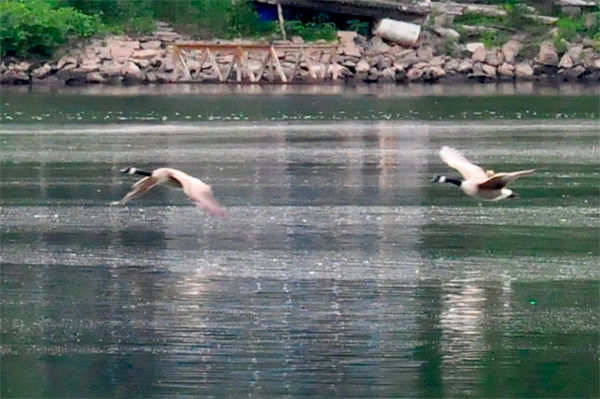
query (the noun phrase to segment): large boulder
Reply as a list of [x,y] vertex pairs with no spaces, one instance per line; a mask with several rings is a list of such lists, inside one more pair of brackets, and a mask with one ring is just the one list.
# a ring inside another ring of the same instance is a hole
[[379,78],[380,83],[381,82],[388,83],[395,83],[396,81],[396,69],[392,67],[388,67],[381,71]]
[[583,46],[581,45],[576,45],[569,48],[566,54],[568,54],[572,61],[574,65],[579,65],[581,62],[581,55],[583,51]]
[[340,49],[344,55],[358,57],[362,56],[360,50],[355,44],[355,40],[357,33],[353,31],[338,31],[338,38],[341,44]]
[[112,57],[116,62],[121,63],[125,63],[133,54],[135,50],[131,47],[122,45],[121,43],[114,43],[109,46],[109,50]]
[[380,54],[388,52],[390,50],[390,46],[385,43],[382,38],[378,36],[374,36],[371,40],[372,44],[372,48],[375,53]]
[[140,42],[140,45],[141,49],[160,49],[162,44],[162,42],[158,40],[151,40],[144,42]]
[[363,59],[358,62],[355,69],[357,73],[361,73],[366,72],[370,69],[370,67],[369,63],[365,60]]
[[456,31],[452,29],[440,27],[435,27],[434,30],[440,37],[445,38],[449,40],[453,40],[456,41],[460,38],[460,34]]
[[497,73],[496,69],[494,66],[486,64],[481,64],[481,68],[484,74],[490,77],[496,77]]
[[574,78],[578,78],[582,76],[586,71],[585,67],[581,65],[579,65],[572,68],[565,70],[564,73],[566,75]]
[[396,58],[396,63],[400,65],[405,69],[407,69],[413,65],[418,63],[420,61],[419,58],[414,50],[408,50],[408,53],[404,53],[405,54],[401,55],[402,53],[399,53]]
[[554,45],[551,41],[544,41],[541,45],[536,61],[540,64],[546,66],[558,66],[559,62],[557,51]]
[[24,72],[21,72],[14,69],[9,68],[8,70],[3,73],[0,77],[0,84],[28,84],[30,80],[29,75]]
[[42,66],[32,71],[31,76],[37,79],[43,79],[47,77],[51,74],[52,70],[52,68],[49,63],[47,63]]
[[568,53],[565,53],[561,59],[558,65],[559,68],[566,69],[572,68],[574,65],[574,63],[571,57]]
[[460,62],[456,59],[452,58],[446,62],[444,66],[445,70],[448,71],[453,71],[457,70],[460,64]]
[[492,49],[494,50],[487,51],[485,57],[484,62],[489,65],[498,67],[497,66],[501,65],[504,61],[504,56],[502,50],[496,49]]
[[435,67],[443,67],[446,61],[445,56],[435,56],[429,61],[429,65]]
[[435,66],[430,66],[423,69],[423,79],[428,82],[435,82],[442,78],[446,76],[446,72],[443,68]]
[[471,59],[475,62],[484,62],[486,58],[487,54],[487,53],[484,47],[480,47],[476,48],[472,55]]
[[72,78],[71,71],[72,70],[78,67],[77,66],[76,64],[66,64],[68,65],[64,65],[61,69],[56,72],[55,76],[59,78],[61,80],[65,82],[66,82]]
[[431,47],[427,45],[422,45],[416,52],[416,56],[420,62],[426,62],[430,61],[433,57],[433,51]]
[[121,67],[121,71],[123,75],[124,79],[131,81],[143,81],[145,76],[144,74],[136,64],[132,62],[127,62]]
[[138,59],[152,59],[161,55],[161,51],[158,49],[142,49],[144,50],[139,50],[135,51],[132,53],[132,57]]
[[78,63],[77,59],[72,56],[68,55],[63,57],[58,61],[56,65],[56,69],[59,70],[63,69],[66,65],[72,64],[77,65]]
[[473,71],[469,75],[469,79],[475,79],[481,82],[491,82],[496,80],[496,68],[490,65],[485,64],[477,62],[473,66]]
[[502,46],[502,51],[505,61],[509,63],[514,63],[517,57],[522,46],[520,42],[516,40],[510,40]]
[[485,47],[483,43],[479,42],[473,42],[466,44],[466,48],[469,52],[473,53],[480,48],[485,49]]
[[417,68],[411,68],[407,73],[407,77],[409,81],[416,81],[420,79],[423,75],[423,69]]
[[86,82],[89,83],[95,84],[104,83],[106,82],[106,78],[104,78],[102,74],[98,72],[92,72],[88,74],[87,74],[85,78]]
[[497,71],[500,76],[509,77],[511,78],[514,77],[514,72],[515,68],[512,64],[505,62],[504,63],[499,66],[498,65]]
[[121,76],[122,72],[121,71],[122,65],[117,63],[111,63],[113,62],[110,63],[102,64],[99,69],[99,72],[103,75],[109,77],[114,77]]
[[469,73],[473,70],[474,62],[470,59],[466,59],[462,61],[461,61],[457,67],[456,70],[460,73]]
[[533,77],[534,73],[533,68],[529,65],[525,63],[520,63],[515,66],[515,77],[523,79],[529,79]]

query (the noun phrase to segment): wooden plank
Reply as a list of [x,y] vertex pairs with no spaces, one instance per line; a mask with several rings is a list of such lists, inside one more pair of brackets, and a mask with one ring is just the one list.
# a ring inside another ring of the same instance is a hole
[[276,69],[279,74],[281,79],[283,83],[287,83],[287,79],[284,72],[278,59],[277,53],[273,47],[272,46],[270,50],[271,54],[271,57],[273,60]]
[[[225,50],[234,50],[241,46],[240,45],[231,43],[227,44],[218,44],[197,42],[192,44],[186,43],[174,44],[174,46],[185,50],[196,49]],[[249,50],[267,50],[271,47],[275,47],[279,49],[290,50],[298,50],[305,47],[305,45],[295,44],[279,44],[274,46],[267,44],[243,44],[242,47]],[[315,44],[310,46],[311,48],[320,49],[328,49],[337,46],[337,44],[325,45],[319,45]]]
[[286,35],[284,24],[284,20],[282,10],[281,3],[279,2],[277,2],[277,6],[278,18],[282,35],[283,36],[283,40],[287,40]]
[[266,64],[270,57],[270,52],[267,52],[263,58],[260,66],[256,76],[257,78],[257,82],[261,80],[263,76],[264,70],[266,66]]
[[269,49],[269,81],[272,82],[274,81],[274,67],[273,58],[271,53]]
[[184,58],[181,52],[177,47],[175,50],[176,51],[180,61],[182,65],[187,78],[190,82],[192,79],[192,77],[186,63]]
[[333,51],[332,54],[331,59],[332,79],[333,80],[337,80],[338,76],[339,76],[340,66],[337,61],[337,51]]
[[195,74],[193,80],[197,80],[202,70],[202,68],[206,60],[208,54],[208,50],[207,49],[203,51],[202,50],[199,63],[200,65],[198,70]]
[[236,63],[237,58],[238,56],[238,52],[234,53],[233,58],[230,65],[227,66],[225,74],[223,75],[224,77],[224,81],[227,81]]
[[223,82],[224,80],[222,75],[220,71],[217,63],[215,58],[208,48],[207,50],[207,52],[209,60],[210,61],[213,68],[216,71],[219,81]]
[[241,48],[242,47],[238,48],[237,59],[238,61],[236,65],[236,78],[237,82],[241,82],[243,77],[242,68],[242,60],[243,52]]
[[[177,53],[177,59],[182,65],[186,78],[191,81],[197,81],[204,65],[208,61],[215,72],[220,82],[227,82],[234,68],[236,69],[236,81],[241,83],[244,79],[244,75],[247,75],[251,83],[257,83],[262,79],[266,66],[269,61],[269,71],[266,77],[270,82],[274,82],[276,73],[280,78],[282,83],[292,82],[295,77],[301,63],[305,60],[310,77],[314,79],[320,78],[325,80],[330,72],[333,80],[337,79],[339,75],[339,67],[337,63],[337,45],[312,45],[308,47],[304,45],[289,45],[279,46],[234,44],[220,45],[207,45],[199,43],[175,45],[174,49]],[[277,50],[296,50],[296,58],[291,73],[287,76],[278,58]],[[199,69],[192,75],[182,51],[183,49],[192,51],[199,50]],[[253,72],[250,68],[248,51],[267,50],[262,58],[260,66],[257,72]],[[216,59],[216,52],[234,53],[234,58],[225,68],[224,75],[221,71]],[[326,53],[330,55],[329,60],[324,62],[326,68],[317,70],[311,58],[311,52],[322,51],[321,57],[325,59]]]
[[296,54],[296,60],[292,69],[292,71],[290,75],[289,80],[292,81],[295,77],[296,72],[300,62],[302,58],[302,51],[298,51]]
[[255,83],[258,81],[257,80],[254,74],[251,70],[248,63],[249,57],[247,52],[241,49],[242,53],[242,65],[243,69],[246,73],[251,83]]
[[334,76],[334,69],[333,67],[336,62],[337,64],[337,51],[334,51],[329,54],[329,60],[325,66],[325,70],[323,74],[323,78],[326,79],[328,71],[331,69],[332,71],[332,80],[336,80],[337,78],[337,72],[335,72],[336,74],[335,78]]
[[310,59],[310,51],[312,48],[312,46],[302,53],[304,53],[304,58],[307,64],[307,68],[311,77],[311,78],[316,79],[317,77],[314,67],[311,60]]

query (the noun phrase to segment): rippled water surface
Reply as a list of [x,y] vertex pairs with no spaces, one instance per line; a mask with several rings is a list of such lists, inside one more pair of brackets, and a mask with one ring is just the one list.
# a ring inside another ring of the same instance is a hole
[[[525,93],[479,85],[456,93],[371,91],[334,87],[276,88],[181,86],[168,92],[165,88],[79,89],[60,91],[3,90],[0,133],[1,201],[1,397],[8,397],[322,397],[456,397],[573,398],[599,396],[599,146],[598,97],[593,91],[530,90]],[[470,159],[496,171],[538,168],[538,173],[513,183],[518,199],[486,204],[465,196],[455,186],[430,183],[432,174],[457,175],[436,156],[442,144],[461,148]],[[109,205],[126,193],[135,179],[117,172],[129,164],[145,170],[165,165],[181,169],[210,183],[229,218],[216,220],[199,211],[181,192],[159,188],[121,208]]]

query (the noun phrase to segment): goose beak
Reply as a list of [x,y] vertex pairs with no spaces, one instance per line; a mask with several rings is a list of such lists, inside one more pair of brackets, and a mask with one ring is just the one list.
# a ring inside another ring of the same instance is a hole
[[438,182],[440,177],[441,176],[434,175],[430,181],[431,182]]

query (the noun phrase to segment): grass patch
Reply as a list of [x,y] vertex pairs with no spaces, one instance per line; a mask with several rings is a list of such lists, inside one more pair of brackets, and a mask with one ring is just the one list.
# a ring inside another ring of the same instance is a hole
[[486,31],[481,34],[481,40],[487,50],[495,47],[499,47],[506,43],[509,39],[509,34],[504,31],[499,30],[497,31]]
[[467,13],[462,15],[454,17],[454,24],[459,25],[484,26],[498,25],[502,24],[502,19],[499,17],[495,17],[471,13]]

